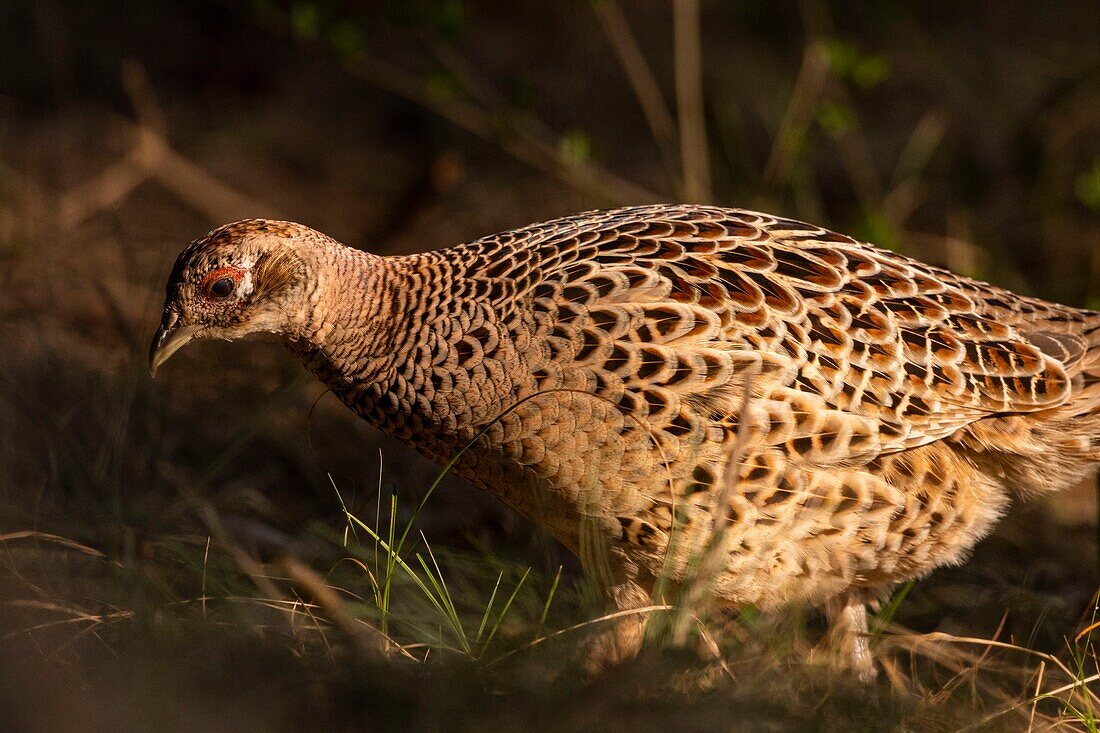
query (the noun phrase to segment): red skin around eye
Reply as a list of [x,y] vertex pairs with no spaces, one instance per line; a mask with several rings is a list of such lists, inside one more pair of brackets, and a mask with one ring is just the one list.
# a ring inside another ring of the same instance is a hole
[[231,266],[224,266],[208,273],[203,279],[200,284],[200,292],[205,296],[209,296],[210,292],[210,287],[219,280],[227,276],[232,277],[235,283],[239,283],[245,274],[245,270]]

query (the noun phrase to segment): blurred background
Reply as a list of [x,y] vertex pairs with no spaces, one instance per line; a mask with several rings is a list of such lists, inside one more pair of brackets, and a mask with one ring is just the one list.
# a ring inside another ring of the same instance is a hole
[[[497,1],[195,0],[176,2],[0,1],[0,716],[17,728],[162,727],[230,729],[408,722],[430,730],[459,705],[480,709],[473,723],[625,724],[617,691],[587,688],[567,714],[527,676],[524,689],[470,683],[453,665],[364,676],[339,653],[340,639],[301,630],[303,607],[338,625],[340,611],[264,584],[264,549],[287,552],[329,579],[344,556],[345,511],[374,513],[380,497],[395,497],[397,522],[407,521],[438,469],[354,419],[278,345],[205,343],[184,350],[151,383],[145,361],[172,262],[186,243],[223,222],[252,216],[293,219],[381,255],[433,249],[578,210],[656,201],[711,202],[805,219],[1027,294],[1100,309],[1100,5],[1094,2],[758,2],[625,0]],[[1088,621],[1097,580],[1096,503],[1092,486],[1017,509],[965,568],[942,571],[912,589],[895,618],[913,629],[1000,638],[1058,654]],[[560,629],[584,617],[583,593],[542,608],[548,593],[578,576],[574,562],[530,526],[462,483],[445,481],[417,518],[416,531],[447,552],[470,587],[475,620],[499,573],[524,587],[515,603]],[[372,586],[363,573],[339,579],[349,599]],[[806,721],[798,697],[769,721]],[[912,712],[892,705],[875,710],[897,722]]]

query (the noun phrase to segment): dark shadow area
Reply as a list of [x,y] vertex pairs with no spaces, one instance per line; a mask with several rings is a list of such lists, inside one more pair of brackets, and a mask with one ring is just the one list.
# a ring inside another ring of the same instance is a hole
[[[342,505],[383,535],[389,513],[404,527],[439,469],[354,418],[279,345],[263,342],[196,344],[149,380],[145,359],[173,260],[187,242],[225,221],[257,215],[298,221],[382,255],[429,250],[575,211],[686,196],[680,148],[630,80],[650,73],[673,126],[678,124],[670,3],[636,0],[546,3],[449,0],[368,3],[292,0],[95,3],[41,0],[0,4],[0,721],[6,730],[240,730],[365,729],[802,730],[1019,730],[1027,726],[1033,691],[1095,681],[1090,637],[1073,639],[1093,622],[1098,575],[1095,484],[1014,510],[964,567],[941,570],[912,588],[892,619],[906,629],[1004,641],[1058,657],[1068,669],[1028,653],[967,647],[966,658],[896,656],[914,680],[902,693],[892,678],[863,690],[806,660],[818,619],[799,610],[780,620],[732,619],[725,668],[693,651],[658,649],[600,681],[581,680],[576,661],[579,631],[546,637],[598,615],[573,558],[525,521],[458,480],[445,479],[418,516],[411,542],[446,574],[460,632],[399,569],[390,611],[379,610],[378,542],[344,515]],[[804,218],[1007,288],[1073,305],[1100,308],[1100,8],[1095,3],[992,3],[702,3],[703,120],[710,201]],[[1071,689],[1035,704],[1037,721],[1087,729],[1066,707],[1091,695]],[[357,635],[384,624],[400,649],[380,661]],[[317,577],[293,578],[284,558],[300,558]],[[337,589],[338,604],[310,594],[313,581]],[[622,48],[634,43],[642,55],[623,64]]]

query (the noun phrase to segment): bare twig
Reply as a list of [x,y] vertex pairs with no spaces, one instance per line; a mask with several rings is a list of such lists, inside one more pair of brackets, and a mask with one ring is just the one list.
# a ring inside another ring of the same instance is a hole
[[59,221],[63,230],[71,230],[98,213],[118,206],[139,186],[149,180],[156,180],[181,199],[214,220],[220,222],[260,215],[276,218],[284,218],[270,206],[247,197],[216,178],[175,150],[166,139],[166,121],[143,70],[136,63],[130,62],[123,67],[123,84],[131,97],[138,122],[121,120],[131,134],[133,142],[125,155],[90,180],[78,185],[61,196],[59,202]]
[[[846,130],[834,136],[834,141],[841,155],[841,159],[847,171],[858,200],[864,211],[880,211],[883,195],[883,185],[867,140],[860,126],[858,117],[854,115]],[[850,107],[852,103],[847,90],[840,84],[833,84],[830,96],[835,96],[837,101],[845,107]]]
[[898,157],[890,181],[891,187],[895,187],[905,180],[923,173],[934,153],[938,148],[947,130],[947,115],[941,110],[933,109],[926,112],[916,124]]
[[[385,91],[414,103],[442,117],[461,129],[497,145],[510,156],[536,169],[555,177],[576,189],[612,203],[646,203],[663,201],[667,198],[629,181],[588,160],[574,160],[562,152],[563,137],[532,115],[517,112],[493,101],[504,97],[492,89],[456,55],[444,49],[435,53],[438,60],[472,85],[471,93],[480,103],[432,89],[427,80],[390,62],[359,51],[344,57],[341,62],[347,73]],[[285,35],[290,32],[288,17],[275,11],[262,21],[271,31]]]
[[1046,666],[1046,662],[1041,660],[1037,678],[1030,712],[1028,729],[1029,733],[1034,729],[1034,723],[1037,705],[1040,699],[1043,679]]
[[907,250],[919,253],[922,258],[945,266],[952,271],[973,276],[989,271],[993,259],[989,252],[961,236],[928,234],[917,232],[907,231],[902,234]]
[[134,109],[137,121],[141,126],[150,129],[165,138],[169,132],[166,118],[157,100],[156,96],[144,67],[138,62],[132,59],[128,59],[123,62],[122,69],[122,83]]
[[[617,0],[593,0],[591,6],[635,94],[665,165],[671,175],[675,176],[678,167],[676,163],[677,133],[674,120],[654,74]],[[683,191],[683,181],[679,180],[676,185],[677,189]]]
[[149,178],[149,174],[133,161],[130,153],[124,158],[109,166],[93,178],[74,187],[60,197],[58,220],[62,229],[66,231],[73,229],[99,212],[112,209],[124,202],[134,190]]
[[672,637],[674,643],[683,644],[686,640],[693,618],[703,616],[703,605],[711,590],[710,583],[729,553],[723,542],[730,524],[729,501],[738,486],[740,470],[750,440],[751,424],[749,410],[752,394],[752,386],[755,372],[747,372],[744,381],[738,415],[738,427],[735,439],[731,447],[723,475],[724,484],[715,501],[715,516],[708,544],[704,547],[695,572],[685,587],[677,604],[678,612],[673,624]]
[[[533,135],[520,124],[506,125],[501,118],[507,115],[493,114],[469,101],[432,92],[426,83],[416,75],[381,59],[360,55],[344,66],[349,73],[393,94],[414,102],[446,119],[457,126],[481,138],[497,144],[508,154],[532,167],[550,174],[579,190],[613,201],[638,203],[659,201],[663,198],[593,163],[570,161],[562,157],[557,140],[549,141]],[[522,116],[510,122],[523,122]]]
[[786,183],[828,79],[830,63],[824,46],[818,40],[811,40],[805,48],[800,69],[793,88],[790,100],[775,136],[762,178],[760,196],[765,197]]
[[684,182],[683,197],[690,202],[706,202],[711,200],[710,177],[702,79],[700,16],[700,0],[674,0],[674,35],[676,91],[682,165]]
[[367,624],[361,623],[354,618],[348,610],[346,605],[333,588],[326,583],[317,573],[296,558],[284,554],[276,560],[276,564],[297,587],[306,592],[325,613],[329,621],[343,632],[354,643],[357,650],[368,660],[379,660],[389,656],[398,646],[380,631]]
[[90,180],[78,185],[61,196],[59,203],[59,220],[63,229],[71,230],[96,214],[119,205],[140,185],[149,180],[156,180],[181,199],[211,219],[219,222],[260,215],[272,218],[285,218],[270,206],[258,202],[238,192],[174,150],[164,138],[152,129],[124,120],[136,142],[124,157]]
[[[665,199],[589,161],[570,160],[561,154],[561,138],[555,134],[549,136],[536,133],[550,128],[528,115],[502,108],[490,109],[465,99],[432,90],[425,79],[392,63],[360,51],[343,59],[343,66],[349,74],[385,91],[414,103],[442,117],[461,129],[497,145],[514,158],[538,170],[548,173],[577,189],[613,202],[657,202]],[[499,93],[480,85],[480,79],[466,67],[462,76],[476,85],[476,96],[483,100],[501,99]],[[274,32],[285,34],[289,32],[288,20],[276,14],[265,23]],[[454,70],[456,57],[445,52],[436,54],[438,60]]]
[[250,215],[255,216],[262,215],[271,218],[286,218],[270,206],[249,198],[211,175],[199,166],[175,151],[165,139],[147,128],[137,127],[132,130],[138,137],[139,141],[132,154],[134,159],[147,173],[183,200],[217,221],[228,221]]

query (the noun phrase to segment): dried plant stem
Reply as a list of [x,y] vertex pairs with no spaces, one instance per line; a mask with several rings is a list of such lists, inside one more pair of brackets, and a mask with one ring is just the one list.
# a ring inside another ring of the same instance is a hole
[[1029,733],[1034,729],[1034,724],[1037,705],[1041,697],[1042,684],[1047,662],[1041,660],[1033,696],[1032,705],[1030,711],[1028,729]]
[[[670,174],[678,170],[677,155],[678,137],[675,122],[650,65],[645,57],[624,13],[616,0],[594,0],[591,6],[629,82],[641,108],[664,163]],[[682,180],[676,182],[677,190],[682,190],[683,184]]]
[[365,658],[372,661],[380,661],[390,656],[397,646],[388,637],[372,626],[359,622],[348,609],[346,604],[336,591],[314,571],[298,559],[287,555],[278,557],[275,564],[297,587],[306,592],[325,613],[329,621],[339,629],[353,642],[357,651]]
[[707,139],[705,123],[701,52],[700,13],[700,0],[674,0],[674,34],[676,94],[680,133],[680,142],[684,184],[682,194],[685,201],[705,203],[711,201],[711,188]]
[[[861,128],[858,117],[854,117],[848,129],[833,137],[859,202],[864,211],[880,211],[884,194],[882,180],[871,152],[869,144]],[[851,107],[852,103],[850,96],[842,84],[832,84],[829,95],[846,107]]]
[[132,146],[120,159],[89,180],[69,190],[60,197],[58,220],[63,230],[71,230],[98,213],[118,206],[140,185],[153,179],[215,222],[221,222],[251,216],[286,218],[272,207],[243,195],[176,151],[167,140],[165,119],[141,67],[131,62],[123,67],[123,84],[131,98],[138,121],[120,120],[132,136]]
[[659,201],[663,198],[592,163],[567,161],[561,156],[558,141],[548,141],[527,132],[522,124],[506,125],[500,114],[494,114],[471,102],[459,98],[433,93],[418,76],[386,61],[361,54],[344,66],[349,73],[393,94],[414,102],[446,119],[461,129],[498,145],[511,156],[537,169],[548,173],[579,190],[618,203],[639,203]]
[[769,194],[786,183],[828,79],[830,66],[824,45],[815,40],[808,43],[804,51],[801,66],[793,87],[791,97],[778,129],[763,173],[760,190],[761,196],[766,198]]
[[249,198],[216,178],[172,148],[160,134],[148,128],[123,120],[134,137],[134,144],[124,157],[91,179],[75,187],[61,196],[59,203],[59,220],[63,229],[71,230],[99,212],[118,206],[140,185],[149,180],[157,181],[181,199],[214,221],[227,221],[250,216],[264,216],[272,218],[284,218],[272,207]]
[[174,150],[165,139],[147,128],[140,127],[133,130],[140,140],[133,153],[135,160],[148,174],[189,204],[219,221],[231,220],[247,215],[262,215],[273,218],[286,218],[270,206],[251,199],[209,174],[199,166]]
[[728,556],[728,552],[724,545],[725,534],[730,525],[729,502],[738,485],[738,478],[751,435],[750,407],[754,372],[749,372],[746,376],[742,389],[742,396],[738,414],[739,423],[735,439],[730,449],[724,473],[724,485],[715,502],[715,517],[709,542],[703,550],[693,577],[686,583],[677,607],[677,612],[672,630],[672,640],[677,644],[685,643],[694,619],[703,617],[706,603],[711,599],[711,582]]

